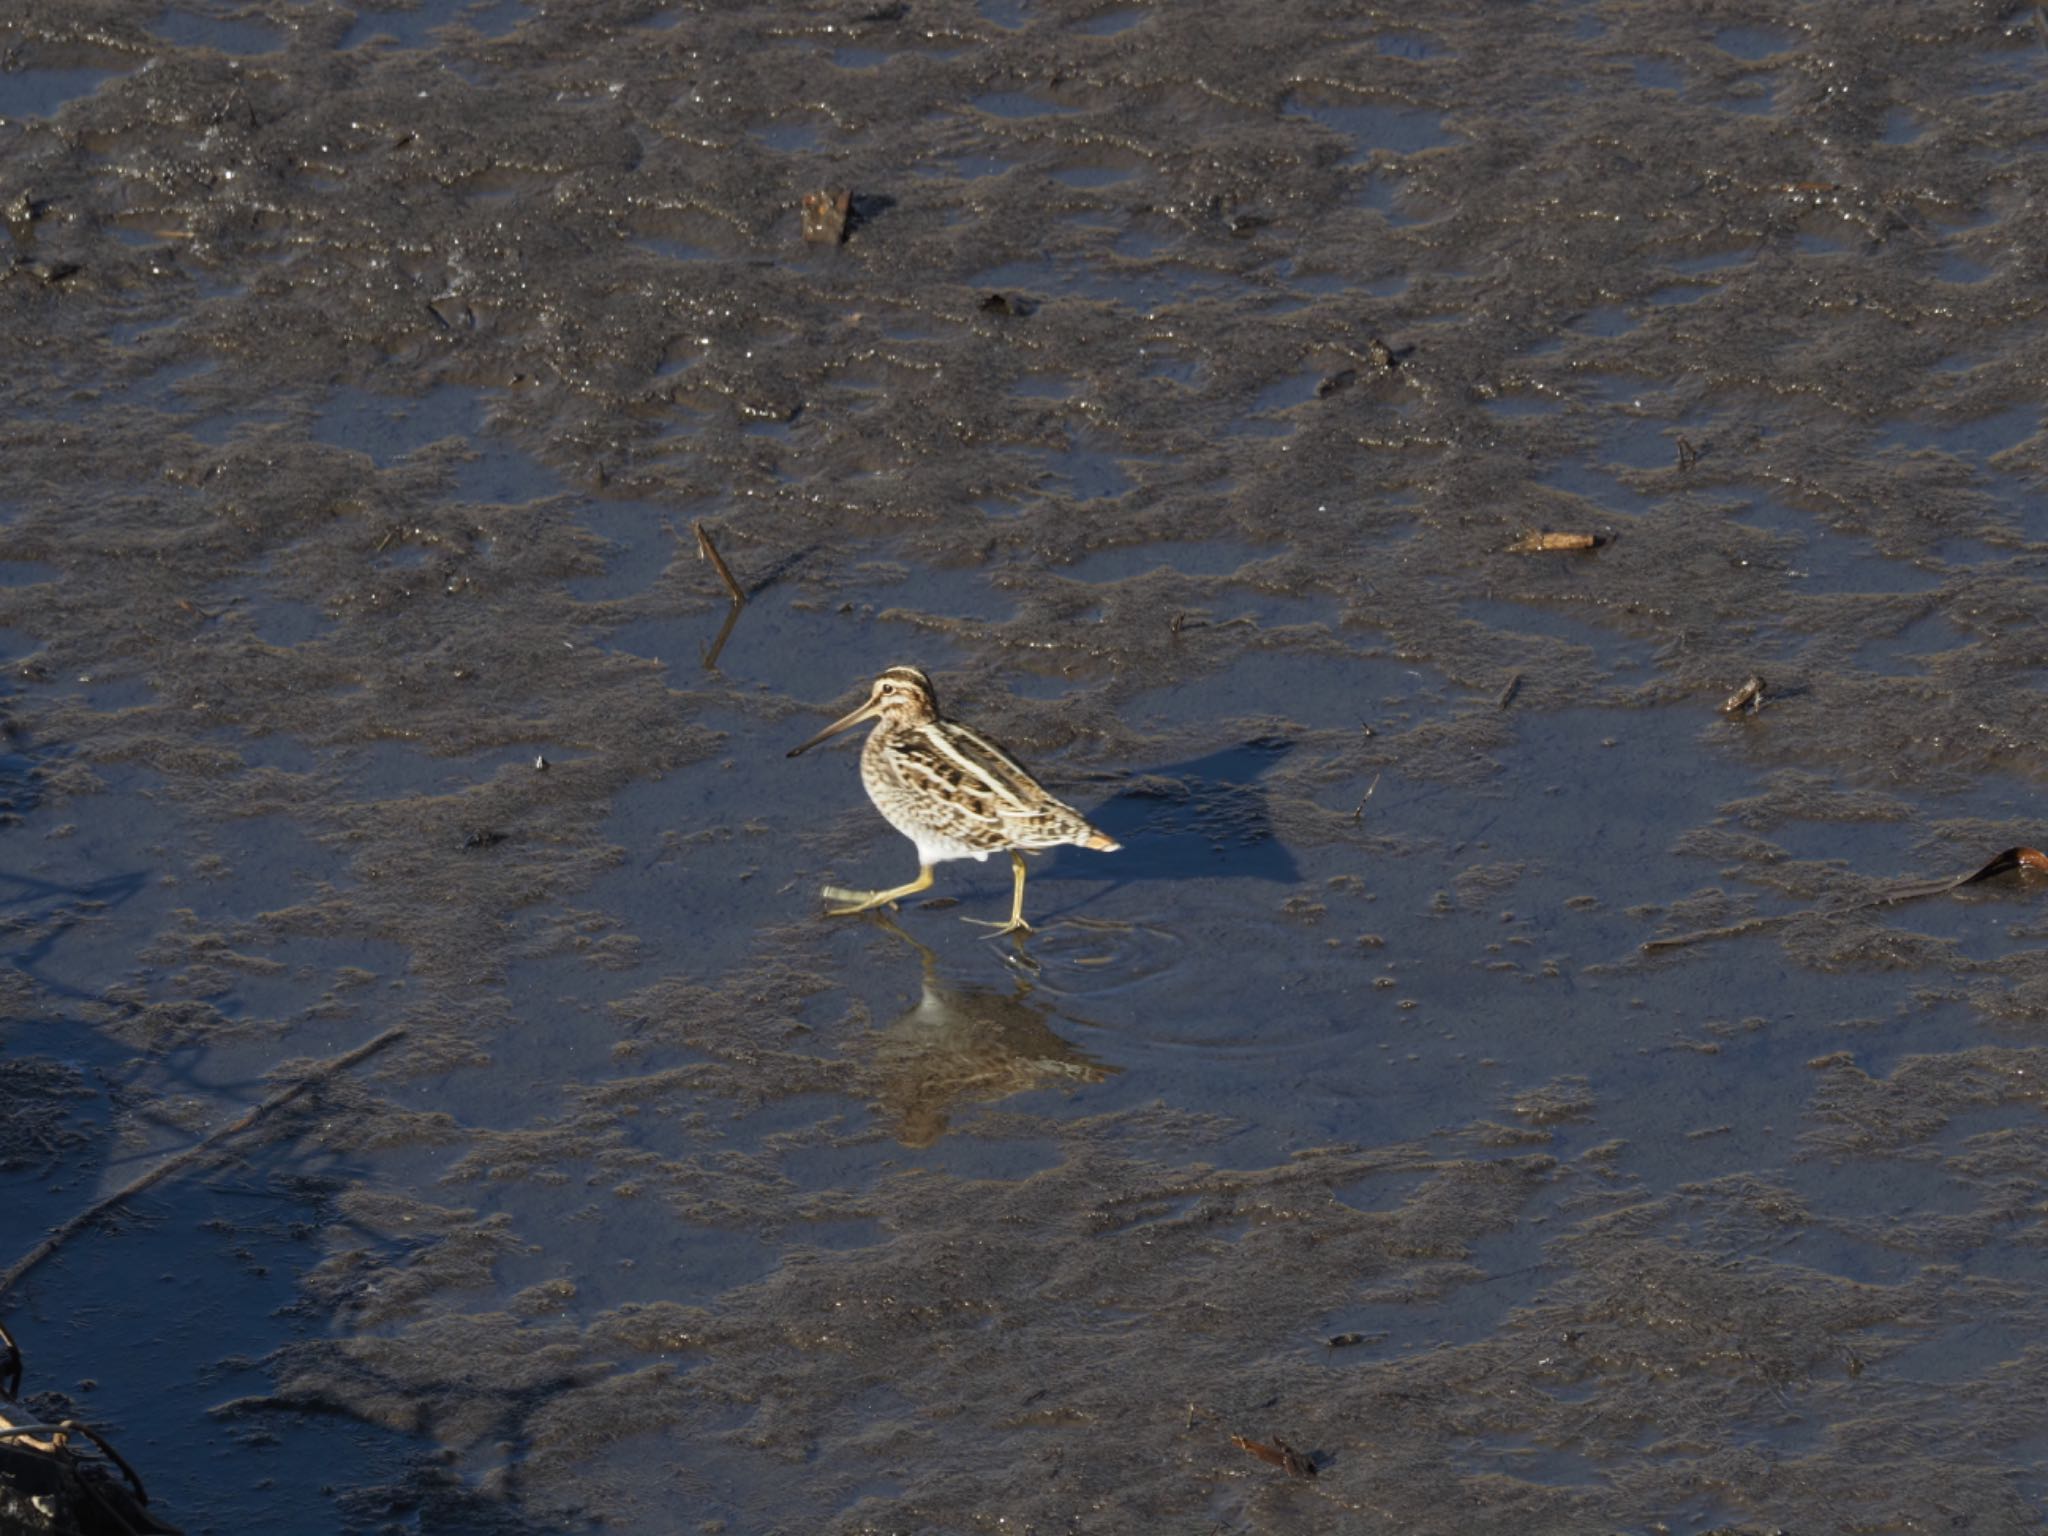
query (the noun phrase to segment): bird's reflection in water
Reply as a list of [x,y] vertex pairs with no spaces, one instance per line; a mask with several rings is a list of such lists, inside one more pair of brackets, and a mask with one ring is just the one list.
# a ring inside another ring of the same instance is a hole
[[896,1138],[907,1147],[929,1147],[945,1134],[955,1107],[997,1101],[1027,1090],[1064,1083],[1076,1086],[1101,1082],[1122,1069],[1101,1063],[1057,1034],[1047,1023],[1048,1007],[1030,1000],[1031,982],[1020,975],[1010,992],[972,985],[954,985],[942,980],[934,953],[883,916],[876,923],[919,952],[922,968],[921,996],[916,1004],[878,1032],[872,1046],[872,1069],[880,1108],[894,1124]]

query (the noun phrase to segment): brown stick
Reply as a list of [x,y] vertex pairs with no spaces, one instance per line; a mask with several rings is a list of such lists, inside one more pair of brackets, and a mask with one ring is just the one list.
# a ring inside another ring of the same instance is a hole
[[1641,944],[1640,952],[1650,954],[1758,931],[1785,923],[1805,912],[1755,916],[1725,926],[1648,940]]
[[736,607],[746,603],[746,595],[712,542],[710,535],[703,522],[699,520],[692,525],[700,549],[700,557],[708,559],[712,563]]
[[1650,940],[1639,946],[1642,953],[1651,953],[1739,935],[1788,922],[1805,915],[1836,916],[1945,894],[2020,868],[2048,874],[2048,855],[2029,847],[2013,847],[2001,852],[1976,869],[1959,875],[1926,880],[1902,882],[1842,905],[1792,913],[1754,916],[1726,926]]
[[1351,825],[1358,825],[1362,817],[1363,809],[1377,788],[1381,776],[1377,773],[1372,784],[1365,793],[1351,815],[1350,819]]
[[37,1246],[0,1276],[0,1299],[4,1299],[27,1273],[106,1212],[196,1162],[227,1139],[250,1128],[274,1110],[284,1106],[324,1080],[354,1066],[405,1036],[405,1028],[393,1028],[351,1051],[320,1064],[292,1084],[270,1095],[232,1122],[211,1133],[197,1143],[169,1157],[118,1190],[108,1194],[49,1233]]
[[1923,881],[1903,882],[1870,898],[1864,905],[1889,905],[1948,892],[2021,867],[2048,874],[2048,856],[2030,847],[2014,847],[2001,852],[1975,870],[1959,876]]

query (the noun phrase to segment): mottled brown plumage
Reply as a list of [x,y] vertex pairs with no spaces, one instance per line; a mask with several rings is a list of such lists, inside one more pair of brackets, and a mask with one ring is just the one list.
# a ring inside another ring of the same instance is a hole
[[1030,931],[1021,914],[1025,872],[1022,852],[1072,844],[1109,852],[1120,847],[1043,788],[1022,765],[986,736],[940,714],[929,677],[914,667],[890,667],[875,682],[865,703],[789,753],[792,757],[831,736],[871,719],[878,722],[864,746],[860,763],[864,788],[882,816],[917,845],[920,867],[917,880],[884,892],[824,888],[826,899],[849,903],[829,910],[835,916],[869,910],[930,887],[934,864],[957,857],[984,860],[992,852],[1009,851],[1015,874],[1013,909],[1009,923],[993,925],[1003,932]]

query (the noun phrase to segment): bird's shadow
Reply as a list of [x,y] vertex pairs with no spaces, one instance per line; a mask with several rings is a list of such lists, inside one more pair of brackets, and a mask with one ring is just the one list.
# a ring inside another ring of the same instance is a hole
[[1110,799],[1086,814],[1091,823],[1124,846],[1111,857],[1062,847],[1042,870],[1047,876],[1119,883],[1190,878],[1249,878],[1294,884],[1302,878],[1297,864],[1273,828],[1266,789],[1258,782],[1295,744],[1284,738],[1264,735],[1200,757],[1133,774]]

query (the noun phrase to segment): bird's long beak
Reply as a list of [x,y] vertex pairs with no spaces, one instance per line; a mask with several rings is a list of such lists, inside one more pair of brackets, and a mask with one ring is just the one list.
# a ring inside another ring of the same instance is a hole
[[786,756],[792,758],[835,735],[871,719],[880,712],[878,701],[872,697],[860,706],[799,745],[789,750]]

